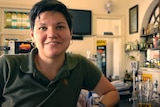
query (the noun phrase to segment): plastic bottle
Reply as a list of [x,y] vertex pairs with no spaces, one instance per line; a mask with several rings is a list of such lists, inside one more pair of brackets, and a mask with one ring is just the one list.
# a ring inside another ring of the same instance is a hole
[[137,81],[136,88],[136,94],[138,102],[138,103],[142,103],[143,102],[142,99],[142,91],[144,86],[144,82],[143,84],[142,79],[140,79],[138,83]]

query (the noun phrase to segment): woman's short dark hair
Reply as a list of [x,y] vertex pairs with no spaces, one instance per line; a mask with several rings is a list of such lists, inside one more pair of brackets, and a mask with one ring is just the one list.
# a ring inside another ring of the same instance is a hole
[[68,10],[68,9],[64,4],[59,1],[55,0],[42,0],[38,2],[32,7],[32,8],[30,12],[30,18],[29,16],[30,20],[30,26],[33,31],[35,24],[35,20],[37,16],[38,16],[43,12],[48,11],[59,12],[63,14],[68,24],[70,30],[71,32],[72,26],[72,22],[71,15]]

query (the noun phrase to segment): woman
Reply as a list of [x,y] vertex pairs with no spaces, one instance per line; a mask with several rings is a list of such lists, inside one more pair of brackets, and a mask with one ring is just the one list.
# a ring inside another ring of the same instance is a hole
[[31,52],[27,54],[15,55],[4,55],[0,57],[0,103],[1,107],[64,107],[75,107],[77,103],[81,89],[86,89],[94,92],[101,96],[101,101],[94,105],[94,107],[104,106],[108,107],[112,107],[119,101],[119,96],[117,90],[110,83],[96,66],[89,61],[85,58],[80,55],[72,54],[67,54],[66,51],[69,46],[72,35],[72,25],[71,16],[68,11],[68,10],[64,4],[58,1],[52,1],[41,1],[35,4],[31,10],[30,15],[31,36],[32,40],[36,46]]

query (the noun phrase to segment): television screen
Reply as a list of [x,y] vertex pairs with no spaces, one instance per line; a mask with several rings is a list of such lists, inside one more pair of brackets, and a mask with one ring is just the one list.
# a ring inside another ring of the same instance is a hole
[[73,34],[78,35],[91,35],[91,25],[92,27],[91,23],[92,19],[91,21],[92,17],[92,14],[90,10],[83,10],[73,9],[69,9],[70,12],[72,16],[73,28]]

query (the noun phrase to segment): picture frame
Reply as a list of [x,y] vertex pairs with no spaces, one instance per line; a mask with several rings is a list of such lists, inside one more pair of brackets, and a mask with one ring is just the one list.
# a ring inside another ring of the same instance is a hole
[[138,31],[138,5],[136,5],[132,7],[129,9],[129,33],[131,34],[139,32]]

